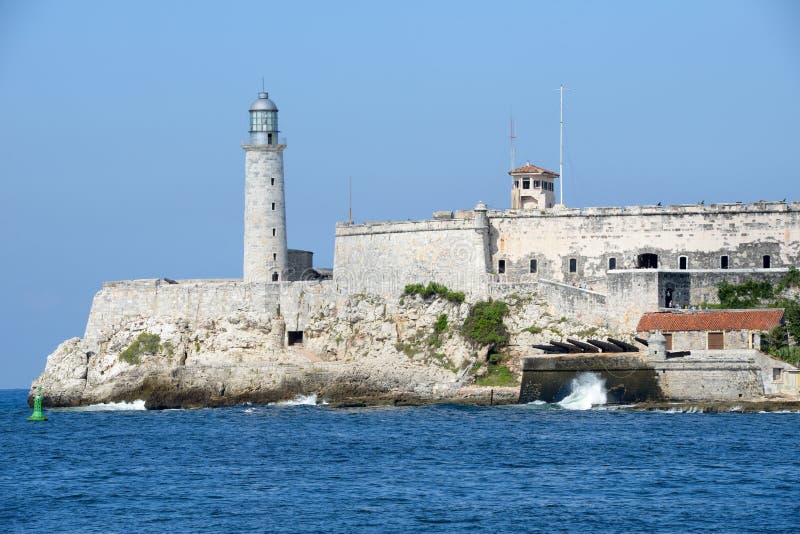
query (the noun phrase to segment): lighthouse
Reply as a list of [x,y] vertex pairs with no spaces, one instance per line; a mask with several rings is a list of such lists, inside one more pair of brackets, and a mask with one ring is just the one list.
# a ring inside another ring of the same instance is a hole
[[245,282],[280,282],[286,278],[288,265],[284,183],[283,152],[286,147],[278,138],[278,108],[266,92],[261,92],[249,108],[250,121],[249,143],[242,146],[245,152],[245,200],[243,277]]

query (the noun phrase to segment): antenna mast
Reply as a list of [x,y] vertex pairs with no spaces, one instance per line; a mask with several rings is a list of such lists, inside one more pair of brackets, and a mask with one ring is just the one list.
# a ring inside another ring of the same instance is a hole
[[515,167],[515,138],[516,138],[514,126],[514,120],[512,114],[510,117],[510,170],[513,170]]
[[563,83],[560,86],[560,136],[559,159],[559,175],[560,197],[560,203],[563,207],[563,184],[564,180],[563,173],[563,129],[564,125],[563,118]]
[[348,177],[349,183],[349,224],[351,225],[353,224],[352,213],[352,176]]

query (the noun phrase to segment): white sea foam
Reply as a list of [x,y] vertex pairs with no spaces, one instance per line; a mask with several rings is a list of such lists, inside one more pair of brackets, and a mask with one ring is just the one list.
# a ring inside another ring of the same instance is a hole
[[130,402],[102,403],[84,406],[66,408],[62,408],[62,410],[69,411],[142,411],[146,410],[145,405],[145,400],[137,400]]
[[588,373],[579,373],[572,381],[570,387],[570,394],[557,404],[566,409],[573,410],[586,410],[590,409],[594,406],[605,405],[607,402],[607,393],[605,387],[605,379],[596,373]]
[[309,395],[299,395],[294,398],[290,400],[285,401],[281,401],[274,403],[270,403],[270,405],[275,406],[297,406],[308,405],[313,406],[317,405],[317,394],[311,394]]

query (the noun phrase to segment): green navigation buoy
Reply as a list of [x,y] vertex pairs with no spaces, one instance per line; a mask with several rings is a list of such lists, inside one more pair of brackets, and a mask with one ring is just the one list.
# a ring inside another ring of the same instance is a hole
[[42,389],[40,385],[37,389],[37,394],[34,400],[34,410],[32,415],[28,419],[28,421],[47,421],[47,418],[44,416],[42,407],[43,405],[43,398],[41,394]]

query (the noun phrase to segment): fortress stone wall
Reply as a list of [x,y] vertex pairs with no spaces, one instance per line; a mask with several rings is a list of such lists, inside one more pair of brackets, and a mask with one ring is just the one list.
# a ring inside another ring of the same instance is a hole
[[312,315],[327,306],[335,306],[338,297],[330,280],[322,281],[272,283],[251,283],[240,280],[182,280],[169,282],[158,279],[106,282],[94,297],[84,337],[88,342],[95,342],[107,332],[117,330],[126,323],[139,317],[171,319],[179,318],[194,326],[212,320],[241,314],[254,315],[267,319],[276,316],[279,308],[289,330],[303,330],[309,322]]
[[404,222],[369,223],[355,225],[339,224],[336,228],[334,280],[339,290],[351,293],[374,293],[386,296],[399,295],[407,284],[435,281],[476,296],[485,296],[488,289],[488,227],[473,219],[453,219]]
[[[656,254],[658,269],[679,269],[681,256],[686,256],[687,269],[719,269],[721,256],[728,256],[729,268],[762,268],[764,256],[770,256],[770,267],[783,267],[800,264],[800,203],[765,203],[741,204],[698,205],[685,206],[565,209],[538,211],[490,211],[491,239],[491,269],[502,278],[521,280],[542,277],[558,281],[586,283],[602,291],[610,259],[614,258],[617,269],[636,268],[638,256],[642,254]],[[504,263],[505,274],[498,274],[501,259]],[[531,259],[536,261],[536,273],[531,273]],[[574,259],[574,272],[570,272],[570,261]]]

